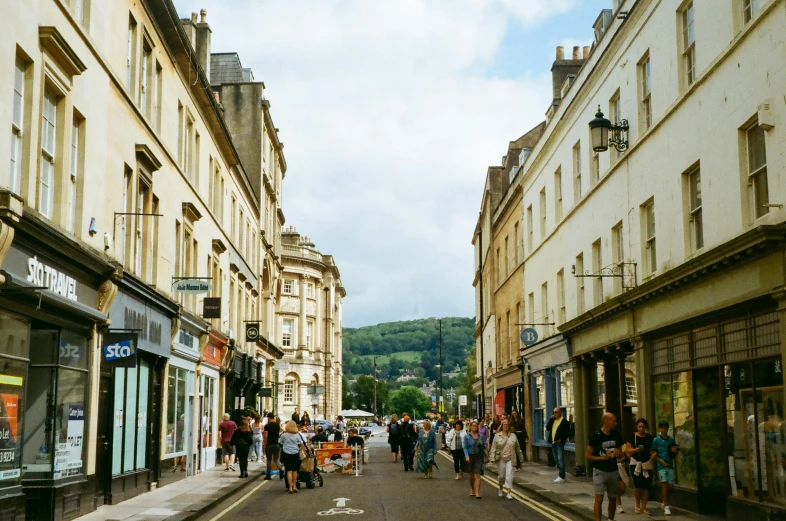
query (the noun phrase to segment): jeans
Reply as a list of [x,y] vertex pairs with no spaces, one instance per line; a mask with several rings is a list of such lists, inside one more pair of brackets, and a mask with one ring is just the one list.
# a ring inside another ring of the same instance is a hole
[[249,458],[252,454],[256,454],[257,460],[261,460],[262,454],[262,436],[258,440],[256,436],[253,439],[253,444],[250,449]]
[[242,445],[237,445],[237,457],[239,462],[240,470],[240,475],[244,477],[247,473],[249,453],[250,453],[250,446]]
[[462,473],[462,464],[465,458],[463,449],[456,450],[450,450],[453,457],[454,465],[454,470],[456,474]]
[[269,444],[265,447],[265,451],[267,462],[267,475],[270,476],[272,463],[274,462],[279,470],[280,474],[284,472],[283,465],[280,460],[281,449],[280,445],[276,444]]
[[500,458],[497,463],[498,477],[498,481],[500,489],[504,488],[508,490],[512,489],[513,472],[512,467],[512,460],[504,461]]
[[566,477],[564,458],[564,442],[561,442],[552,444],[552,451],[558,470],[560,478],[565,479]]

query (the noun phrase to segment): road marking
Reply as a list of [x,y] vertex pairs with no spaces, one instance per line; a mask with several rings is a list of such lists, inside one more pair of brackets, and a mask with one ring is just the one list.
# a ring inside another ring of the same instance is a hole
[[351,501],[351,499],[347,498],[337,498],[332,501],[336,502],[336,507],[338,508],[345,507],[346,505],[346,501]]
[[362,514],[365,512],[362,510],[355,509],[347,507],[345,508],[332,508],[326,511],[321,511],[316,514],[321,516],[341,514],[353,515],[354,514]]
[[217,515],[208,521],[217,521],[230,511],[236,507],[244,501],[260,488],[265,485],[268,481],[264,481],[258,485],[245,495],[237,501]]

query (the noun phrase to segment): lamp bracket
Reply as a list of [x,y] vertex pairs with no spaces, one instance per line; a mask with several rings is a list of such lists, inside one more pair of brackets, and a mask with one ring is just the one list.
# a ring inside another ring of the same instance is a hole
[[612,264],[603,268],[596,273],[592,273],[588,270],[583,273],[576,274],[574,271],[574,277],[579,278],[621,278],[623,289],[631,289],[636,287],[637,283],[637,263],[633,262],[621,262]]
[[626,151],[629,145],[628,138],[629,125],[628,120],[624,119],[609,128],[609,146],[613,146],[617,151],[621,152]]

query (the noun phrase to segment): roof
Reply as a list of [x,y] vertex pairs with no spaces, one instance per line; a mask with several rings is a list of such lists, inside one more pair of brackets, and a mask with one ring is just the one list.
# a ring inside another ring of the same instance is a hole
[[212,86],[233,83],[240,83],[244,82],[243,68],[239,58],[238,53],[211,53],[210,58],[210,82]]

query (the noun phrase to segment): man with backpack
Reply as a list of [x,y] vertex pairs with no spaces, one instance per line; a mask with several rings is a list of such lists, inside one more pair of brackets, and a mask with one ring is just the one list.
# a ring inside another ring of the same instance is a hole
[[410,417],[405,414],[402,419],[402,422],[399,428],[399,443],[402,456],[404,463],[405,471],[414,471],[414,451],[417,440],[417,433],[412,423],[410,423]]
[[398,422],[398,417],[394,414],[391,418],[389,425],[387,426],[388,438],[388,442],[391,447],[392,458],[394,463],[398,461],[399,445],[399,432],[400,426]]

